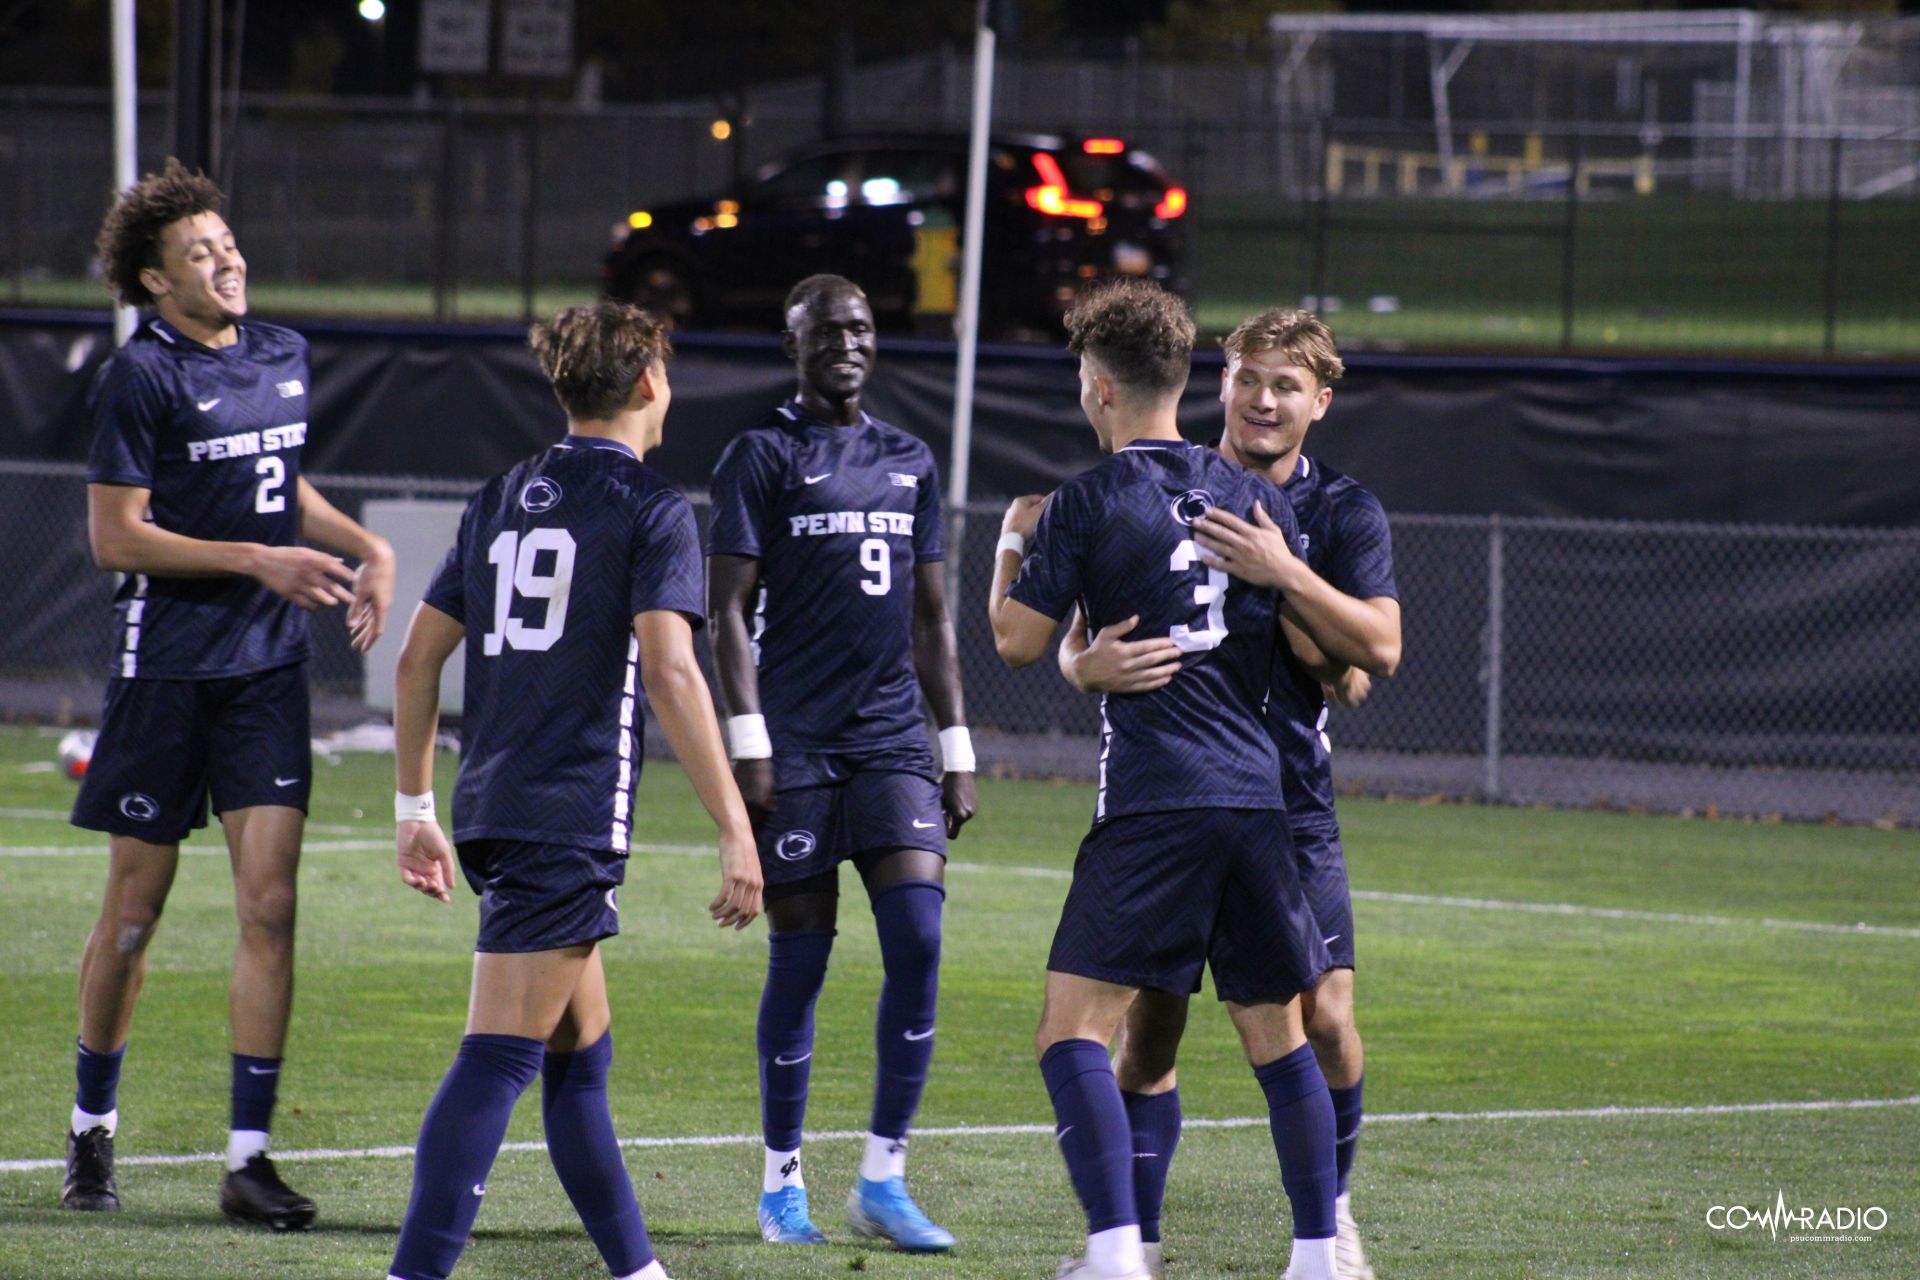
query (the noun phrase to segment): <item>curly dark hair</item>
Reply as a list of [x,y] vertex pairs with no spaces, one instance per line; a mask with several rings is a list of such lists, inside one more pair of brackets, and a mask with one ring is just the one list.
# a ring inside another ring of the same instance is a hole
[[1149,280],[1123,279],[1085,291],[1064,316],[1069,350],[1080,356],[1091,355],[1114,380],[1132,392],[1155,398],[1184,389],[1189,379],[1196,328],[1183,301],[1165,288]]
[[625,408],[642,374],[663,364],[671,353],[671,344],[661,325],[641,309],[621,301],[605,301],[565,308],[548,321],[535,325],[529,331],[528,344],[569,417],[578,420],[607,420]]
[[143,269],[160,267],[160,239],[166,228],[176,221],[206,213],[220,213],[224,198],[217,185],[202,172],[188,170],[175,158],[169,157],[161,173],[145,175],[139,182],[118,195],[96,238],[96,250],[107,285],[121,302],[132,307],[150,305],[154,299],[139,278]]

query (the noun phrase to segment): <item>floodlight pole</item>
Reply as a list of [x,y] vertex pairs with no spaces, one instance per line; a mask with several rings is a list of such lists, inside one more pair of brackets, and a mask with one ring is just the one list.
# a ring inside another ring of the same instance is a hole
[[[124,191],[136,181],[137,162],[135,47],[134,0],[112,0],[110,15],[110,42],[112,54],[114,160],[114,183],[116,191]],[[114,339],[116,347],[124,343],[132,334],[137,318],[134,308],[116,304],[114,311]]]
[[972,421],[979,324],[979,307],[984,237],[986,169],[991,118],[996,35],[990,17],[990,0],[980,0],[978,7],[970,142],[964,220],[954,404],[951,437],[949,504],[952,515],[947,565],[949,601],[958,599],[969,494]]

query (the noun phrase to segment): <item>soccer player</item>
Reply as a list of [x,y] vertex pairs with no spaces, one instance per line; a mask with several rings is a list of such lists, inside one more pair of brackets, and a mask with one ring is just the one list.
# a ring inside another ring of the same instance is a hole
[[[1300,888],[1285,821],[1277,752],[1262,715],[1278,638],[1278,592],[1237,580],[1204,562],[1195,531],[1211,511],[1270,521],[1292,539],[1298,532],[1284,497],[1270,482],[1179,436],[1176,410],[1190,371],[1193,325],[1180,301],[1150,282],[1130,281],[1089,294],[1068,313],[1069,346],[1080,358],[1081,403],[1108,458],[1046,499],[1016,499],[1004,523],[989,609],[998,652],[1012,667],[1043,657],[1058,622],[1079,603],[1095,630],[1135,617],[1142,635],[1165,638],[1183,655],[1182,669],[1154,690],[1105,697],[1095,824],[1082,844],[1052,948],[1036,1048],[1059,1124],[1055,1133],[1090,1226],[1086,1258],[1064,1274],[1080,1280],[1144,1280],[1148,1273],[1132,1170],[1136,1157],[1132,1128],[1106,1049],[1141,990],[1190,995],[1207,964],[1268,1101],[1271,1129],[1293,1215],[1292,1280],[1331,1280],[1333,1259],[1334,1130],[1328,1088],[1303,1032],[1299,993],[1310,990],[1332,961]],[[1172,1045],[1148,1044],[1141,1049],[1172,1061]]]
[[708,909],[720,926],[743,927],[760,913],[761,879],[748,818],[730,776],[709,691],[695,658],[692,631],[703,622],[702,569],[695,523],[687,500],[640,459],[659,442],[669,401],[666,336],[641,311],[621,302],[569,308],[530,332],[530,344],[570,420],[567,437],[486,484],[464,511],[457,538],[416,612],[396,668],[396,814],[399,875],[408,886],[449,902],[455,857],[435,816],[431,776],[441,668],[464,638],[466,703],[454,800],[459,865],[482,902],[466,1036],[422,1123],[410,1200],[390,1274],[397,1280],[440,1280],[451,1272],[478,1213],[486,1179],[518,1097],[539,1075],[548,1152],[562,1184],[613,1276],[663,1280],[620,1151],[605,1098],[613,1044],[599,941],[618,932],[617,888],[624,881],[645,705],[650,705],[718,831],[722,888]]
[[[69,1128],[63,1205],[82,1212],[120,1209],[113,1163],[118,1081],[150,943],[176,872],[180,841],[207,821],[209,800],[223,827],[234,879],[239,935],[231,976],[231,1126],[220,1203],[227,1216],[285,1231],[310,1226],[316,1207],[284,1184],[266,1153],[291,1005],[297,872],[311,783],[307,611],[344,603],[352,646],[364,654],[382,631],[394,584],[392,548],[330,505],[300,473],[309,410],[307,342],[292,331],[247,320],[247,265],[220,213],[223,197],[212,181],[171,161],[118,196],[97,238],[106,279],[122,302],[154,308],[128,344],[105,364],[89,395],[94,431],[88,474],[89,535],[96,564],[125,575],[116,594],[116,634],[99,740],[73,810],[74,825],[108,833],[110,858],[103,904],[81,960],[76,1098]],[[356,572],[333,554],[297,545],[302,537],[361,564]]]
[[[903,1180],[908,1136],[933,1052],[946,843],[975,812],[974,765],[942,572],[944,552],[938,473],[926,444],[862,411],[860,399],[876,357],[872,314],[863,292],[843,277],[822,275],[801,280],[787,296],[784,345],[799,374],[795,397],[730,443],[713,473],[708,577],[719,675],[732,713],[728,728],[737,781],[757,827],[770,923],[769,960],[757,1031],[765,1149],[758,1225],[770,1243],[819,1244],[826,1239],[810,1219],[801,1160],[801,1137],[814,1044],[814,1012],[836,930],[839,863],[852,859],[862,876],[875,920],[885,975],[876,1018],[877,1078],[865,1153],[847,1204],[852,1229],[914,1251],[946,1251],[954,1241],[914,1204]],[[938,725],[944,774],[937,773],[921,717],[922,690]]]
[[[1343,368],[1329,328],[1309,312],[1275,309],[1247,318],[1227,337],[1220,396],[1226,414],[1220,453],[1282,487],[1300,527],[1299,556],[1282,543],[1277,529],[1214,512],[1195,526],[1204,559],[1241,578],[1281,590],[1292,646],[1275,660],[1267,722],[1279,749],[1288,820],[1303,887],[1334,963],[1304,1000],[1306,1033],[1329,1084],[1337,1126],[1336,1268],[1341,1280],[1370,1280],[1372,1275],[1350,1206],[1350,1173],[1361,1123],[1363,1052],[1354,1017],[1354,926],[1325,731],[1329,697],[1347,707],[1365,700],[1373,677],[1391,676],[1400,658],[1401,626],[1387,521],[1371,492],[1302,452],[1306,433],[1326,412]],[[1160,1274],[1159,1211],[1180,1126],[1180,1103],[1172,1057],[1148,1054],[1144,1046],[1176,1047],[1186,1022],[1186,997],[1144,991],[1124,1025],[1115,1067],[1138,1151],[1155,1153],[1135,1161],[1134,1177],[1151,1271]],[[1129,641],[1126,622],[1107,627],[1090,645],[1077,618],[1060,650],[1062,671],[1085,692],[1140,693],[1165,685],[1179,668],[1180,650],[1165,640]]]

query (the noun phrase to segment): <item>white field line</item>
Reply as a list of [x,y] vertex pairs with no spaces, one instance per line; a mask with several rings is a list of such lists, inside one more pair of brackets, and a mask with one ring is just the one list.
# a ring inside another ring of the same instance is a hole
[[[1719,927],[1748,926],[1819,934],[1920,939],[1920,928],[1910,927],[1801,921],[1772,918],[1748,918],[1701,914],[1657,912],[1564,903],[1540,903],[1354,889],[1353,899],[1409,905],[1526,913],[1650,923]],[[949,870],[1070,881],[1072,873],[1066,869],[1010,865],[984,864],[949,859]],[[0,846],[0,857],[92,857],[105,852],[104,845],[92,846]],[[634,854],[685,857],[711,857],[714,850],[704,845],[635,842],[630,848]],[[390,848],[390,840],[305,842],[304,850],[314,853]],[[185,845],[182,854],[225,854],[219,847]],[[341,827],[337,831],[368,834],[369,828]]]
[[[1920,1094],[1897,1098],[1795,1101],[1673,1106],[1615,1106],[1573,1109],[1531,1109],[1472,1112],[1424,1112],[1369,1114],[1364,1118],[1367,1125],[1419,1122],[1493,1122],[1511,1120],[1568,1120],[1655,1117],[1675,1118],[1742,1114],[1832,1112],[1920,1106]],[[394,1145],[357,1148],[327,1148],[274,1152],[277,1162],[412,1158],[412,1146]],[[760,1134],[622,1138],[620,1146],[631,1149],[701,1148],[761,1145]],[[917,1127],[916,1138],[1051,1135],[1056,1127],[1050,1123]],[[224,1160],[224,1153],[207,1152],[198,1154],[120,1156],[115,1160],[118,1167],[204,1164]],[[1184,1129],[1237,1129],[1269,1126],[1268,1116],[1186,1120]],[[64,1168],[64,1160],[57,1158],[0,1160],[0,1173],[45,1171]],[[807,1132],[808,1142],[865,1140],[864,1129]],[[524,1141],[501,1144],[502,1152],[546,1151],[544,1142]]]

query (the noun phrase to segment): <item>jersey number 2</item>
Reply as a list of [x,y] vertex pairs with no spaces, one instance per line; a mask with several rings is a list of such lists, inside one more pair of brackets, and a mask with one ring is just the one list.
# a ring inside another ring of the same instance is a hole
[[1170,559],[1170,572],[1183,573],[1197,566],[1205,568],[1206,581],[1193,587],[1193,604],[1205,607],[1204,624],[1198,627],[1184,623],[1170,626],[1169,635],[1182,652],[1192,653],[1217,648],[1229,633],[1223,612],[1228,580],[1226,573],[1220,569],[1199,564],[1199,547],[1193,539],[1185,539],[1177,545]]
[[277,513],[285,510],[287,496],[279,491],[285,483],[286,473],[283,459],[273,455],[266,455],[259,458],[255,465],[255,472],[261,479],[256,491],[255,507],[256,513],[264,514]]
[[[577,548],[569,532],[563,528],[539,528],[523,536],[512,530],[500,532],[489,547],[488,561],[496,567],[493,629],[483,636],[484,656],[498,656],[506,646],[518,650],[546,651],[563,635]],[[515,594],[528,599],[544,599],[547,603],[544,617],[537,626],[510,615]],[[552,571],[543,574],[536,569],[539,552],[553,552]]]

